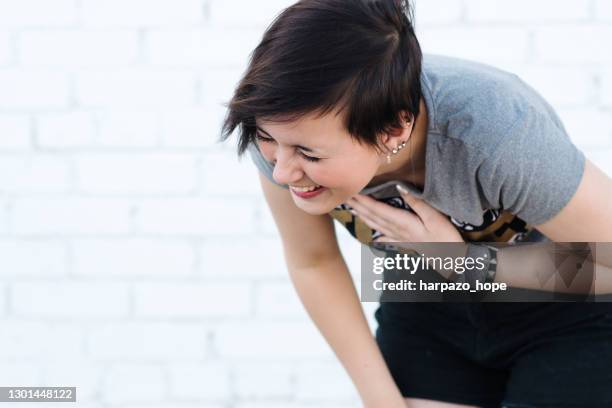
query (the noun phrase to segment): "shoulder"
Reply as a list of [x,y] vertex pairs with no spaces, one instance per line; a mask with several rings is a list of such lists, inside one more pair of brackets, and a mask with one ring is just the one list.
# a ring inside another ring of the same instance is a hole
[[423,89],[425,100],[429,99],[429,108],[434,111],[432,126],[440,133],[450,138],[460,139],[462,143],[480,150],[487,152],[504,142],[512,143],[510,139],[533,133],[532,129],[545,127],[562,128],[560,121],[554,110],[539,93],[514,74],[485,64],[456,58],[433,55],[425,55],[423,67]]

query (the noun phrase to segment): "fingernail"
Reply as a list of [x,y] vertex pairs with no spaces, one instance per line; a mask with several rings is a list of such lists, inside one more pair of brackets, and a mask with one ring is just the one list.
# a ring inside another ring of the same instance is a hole
[[407,190],[402,186],[398,184],[396,184],[396,189],[401,193],[405,194],[409,194],[409,191]]
[[355,209],[350,209],[352,210],[348,210],[354,215],[357,215],[357,211],[353,210]]

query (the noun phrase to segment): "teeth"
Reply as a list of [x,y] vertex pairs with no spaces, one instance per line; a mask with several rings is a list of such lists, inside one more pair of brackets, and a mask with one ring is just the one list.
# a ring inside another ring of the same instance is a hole
[[321,186],[315,185],[317,186],[303,187],[298,187],[292,186],[293,189],[298,192],[308,192],[313,191]]

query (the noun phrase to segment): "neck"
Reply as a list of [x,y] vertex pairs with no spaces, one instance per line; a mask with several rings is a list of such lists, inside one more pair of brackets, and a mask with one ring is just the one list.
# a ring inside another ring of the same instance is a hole
[[375,184],[393,179],[407,181],[419,187],[424,187],[425,171],[426,148],[428,121],[428,117],[425,103],[421,99],[420,106],[420,113],[413,128],[412,133],[405,147],[398,153],[392,156],[392,162],[381,165],[371,184]]

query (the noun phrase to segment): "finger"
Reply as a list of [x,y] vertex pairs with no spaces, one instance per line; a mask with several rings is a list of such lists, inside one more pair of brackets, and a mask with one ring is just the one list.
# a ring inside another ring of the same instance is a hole
[[431,223],[434,218],[440,215],[438,211],[426,202],[423,200],[413,195],[401,185],[397,184],[396,188],[406,203],[419,217],[426,226]]
[[386,203],[377,200],[371,197],[364,195],[358,195],[353,199],[356,205],[361,205],[371,218],[379,217],[384,219],[384,221],[379,221],[390,229],[399,228],[408,228],[413,230],[422,226],[422,222],[417,215],[403,209],[397,208]]
[[370,221],[375,223],[386,230],[388,233],[393,226],[393,224],[390,220],[390,217],[386,216],[385,213],[388,209],[379,207],[376,210],[371,207],[363,202],[353,199],[349,201],[350,205],[354,208],[359,216]]
[[361,214],[357,214],[360,220],[364,222],[367,226],[374,230],[379,232],[384,235],[386,235],[390,234],[390,231],[389,231],[383,226],[379,224],[374,220],[373,220],[367,216],[365,216]]

